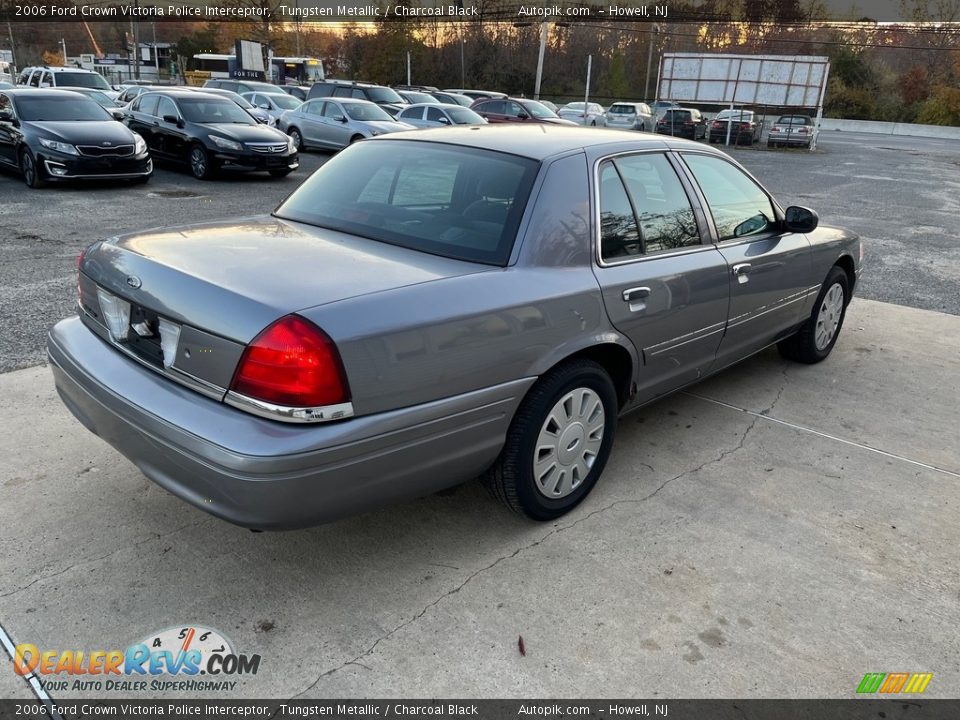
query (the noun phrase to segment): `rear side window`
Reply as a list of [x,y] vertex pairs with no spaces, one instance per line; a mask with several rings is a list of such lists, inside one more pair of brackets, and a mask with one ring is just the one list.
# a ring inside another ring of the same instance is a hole
[[159,96],[152,94],[144,94],[138,100],[137,111],[153,116],[157,116],[157,109],[159,98]]
[[[641,154],[621,157],[602,163],[600,182],[601,256],[605,261],[642,254],[649,254],[699,245],[701,241],[692,207],[678,176],[665,156],[661,154]],[[632,213],[633,217],[625,217],[626,207]],[[622,183],[618,189],[614,177]]]
[[775,227],[776,217],[769,197],[752,179],[737,167],[717,157],[695,154],[684,154],[684,160],[694,176],[709,206],[720,240],[726,240],[766,233]]
[[485,150],[413,141],[388,141],[362,142],[335,156],[318,170],[275,212],[282,217],[451,258],[498,265],[507,263],[539,164],[533,160]]

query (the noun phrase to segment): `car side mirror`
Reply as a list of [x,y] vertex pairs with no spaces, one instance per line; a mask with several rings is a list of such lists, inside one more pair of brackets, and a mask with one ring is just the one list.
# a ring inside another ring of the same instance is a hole
[[2,110],[0,113],[0,121],[9,122],[13,122],[14,118],[12,112],[9,110]]
[[178,117],[174,115],[164,115],[162,119],[168,123],[173,124],[180,128],[184,127],[184,122]]
[[333,118],[338,122],[345,123],[347,122],[347,118],[342,115],[338,115]]
[[440,119],[439,117],[439,123],[445,125],[450,125],[450,121],[449,119],[445,117],[441,117]]
[[800,206],[791,206],[786,209],[784,224],[786,229],[791,232],[807,233],[811,232],[817,228],[819,221],[819,216],[814,210]]
[[525,120],[529,118],[528,114],[523,112],[519,112],[521,113],[518,113],[517,118],[521,120]]

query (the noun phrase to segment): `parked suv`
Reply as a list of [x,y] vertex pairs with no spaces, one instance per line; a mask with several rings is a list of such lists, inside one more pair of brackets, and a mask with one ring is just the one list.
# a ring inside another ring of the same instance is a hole
[[96,72],[79,68],[39,66],[41,67],[27,67],[18,75],[17,84],[21,86],[40,88],[82,87],[99,90],[112,99],[116,99],[118,93],[114,91],[103,76]]
[[652,109],[646,103],[632,102],[614,102],[605,113],[606,127],[644,131],[653,131],[655,122]]
[[707,133],[706,122],[702,114],[699,110],[691,108],[673,108],[667,110],[657,123],[656,128],[657,133],[696,140],[704,138]]
[[378,105],[394,117],[409,103],[393,89],[388,87],[360,81],[326,80],[311,85],[308,99],[312,99],[329,97],[367,100]]

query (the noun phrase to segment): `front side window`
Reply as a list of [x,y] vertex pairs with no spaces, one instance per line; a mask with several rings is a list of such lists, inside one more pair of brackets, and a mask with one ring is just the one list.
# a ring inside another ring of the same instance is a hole
[[102,90],[111,90],[110,86],[102,76],[94,72],[81,73],[77,72],[61,72],[57,74],[57,85],[65,87],[77,87],[92,88]]
[[765,233],[776,227],[776,216],[770,198],[748,175],[730,163],[717,157],[695,154],[684,154],[684,160],[694,176],[705,198],[721,241]]
[[392,140],[383,142],[360,143],[333,157],[305,182],[275,211],[277,216],[446,257],[505,266],[540,163],[535,161],[492,151],[422,142]]
[[160,96],[153,94],[146,94],[141,96],[137,101],[137,104],[136,110],[151,116],[157,116],[158,101]]
[[427,110],[427,120],[437,122],[443,121],[446,117],[440,109],[433,107],[429,107]]
[[604,188],[614,193],[607,201],[613,207],[623,208],[620,191],[612,181],[614,175],[619,179],[629,207],[634,214],[632,227],[637,229],[637,238],[612,236],[608,239],[602,231],[601,244],[601,256],[605,261],[640,254],[649,254],[700,245],[701,240],[691,204],[675,171],[663,154],[641,154],[619,157],[601,165],[600,205],[601,215],[601,230],[604,231]]
[[327,101],[323,110],[323,116],[334,120],[344,117],[344,113],[339,105],[333,102]]
[[166,118],[168,116],[179,117],[175,104],[169,97],[161,96],[158,104],[157,115],[162,118]]

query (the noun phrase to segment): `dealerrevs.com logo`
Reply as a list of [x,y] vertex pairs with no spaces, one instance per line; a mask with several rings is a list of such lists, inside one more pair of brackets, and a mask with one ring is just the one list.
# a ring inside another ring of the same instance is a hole
[[[14,670],[17,675],[35,674],[47,691],[73,690],[117,692],[156,691],[232,691],[239,682],[230,678],[242,675],[256,675],[262,656],[236,653],[230,640],[216,630],[200,626],[180,626],[154,633],[122,650],[76,650],[46,649],[30,643],[18,644],[15,649]],[[171,676],[177,679],[165,679],[160,676]]]

